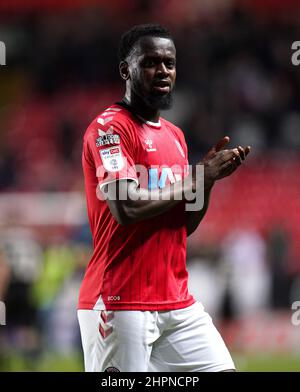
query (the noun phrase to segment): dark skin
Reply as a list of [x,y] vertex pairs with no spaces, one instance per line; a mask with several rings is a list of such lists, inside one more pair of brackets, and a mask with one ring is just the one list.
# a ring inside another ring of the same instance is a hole
[[[126,87],[125,98],[135,112],[145,119],[150,121],[157,122],[160,116],[160,112],[147,106],[140,95],[148,95],[152,93],[159,93],[159,91],[155,91],[155,87],[164,84],[169,88],[169,93],[174,88],[176,76],[176,50],[174,44],[171,40],[164,38],[154,38],[144,37],[139,40],[127,61],[121,62],[119,68],[122,79],[126,81]],[[133,85],[133,78],[136,78],[140,85],[141,91],[137,92]]]
[[[126,83],[125,99],[131,107],[132,111],[146,120],[154,122],[159,121],[160,111],[150,106],[143,97],[166,95],[171,92],[175,84],[176,74],[176,51],[173,41],[167,38],[151,37],[143,37],[135,45],[131,53],[126,60],[121,62],[119,67],[121,77]],[[194,169],[189,175],[191,181],[187,182],[180,181],[165,187],[151,192],[151,194],[156,193],[156,197],[139,197],[150,193],[148,189],[139,189],[134,181],[124,180],[118,181],[117,185],[121,191],[128,194],[127,200],[115,200],[109,195],[114,195],[114,184],[109,184],[104,188],[108,197],[107,201],[111,212],[119,224],[125,225],[139,222],[159,215],[173,208],[183,200],[186,194],[193,192],[203,185],[197,181]],[[195,231],[207,211],[211,190],[216,181],[228,176],[234,172],[250,152],[250,147],[243,148],[239,146],[233,149],[224,149],[230,138],[225,136],[212,148],[198,164],[204,165],[204,206],[201,211],[192,211],[186,212],[186,226],[188,235]],[[164,195],[169,195],[168,200],[164,200]]]

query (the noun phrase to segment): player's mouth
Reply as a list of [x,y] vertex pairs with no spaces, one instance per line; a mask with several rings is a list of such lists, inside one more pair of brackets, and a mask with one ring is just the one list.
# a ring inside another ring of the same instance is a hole
[[170,83],[166,81],[156,81],[158,82],[153,83],[153,90],[154,90],[160,93],[169,93],[171,88]]

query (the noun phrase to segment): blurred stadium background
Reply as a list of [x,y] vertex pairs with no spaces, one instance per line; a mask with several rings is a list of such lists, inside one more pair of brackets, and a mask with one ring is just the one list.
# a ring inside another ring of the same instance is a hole
[[83,367],[76,308],[79,285],[91,251],[90,233],[86,215],[81,162],[82,136],[87,126],[100,110],[121,97],[123,86],[118,75],[116,51],[120,34],[134,24],[154,21],[168,26],[174,34],[178,52],[178,77],[174,108],[164,115],[183,128],[189,147],[191,163],[195,163],[211,145],[224,135],[231,135],[231,144],[252,145],[252,153],[244,167],[237,173],[216,186],[209,211],[199,230],[189,239],[188,260],[192,292],[204,303],[228,344],[240,371],[300,371],[300,327],[292,324],[292,303],[300,298],[300,68],[291,64],[292,42],[300,39],[300,1],[166,0],[137,1],[47,0],[0,0],[0,40],[6,43],[6,66],[0,66],[0,298],[6,303],[6,326],[0,326],[0,370],[49,371],[82,371]]

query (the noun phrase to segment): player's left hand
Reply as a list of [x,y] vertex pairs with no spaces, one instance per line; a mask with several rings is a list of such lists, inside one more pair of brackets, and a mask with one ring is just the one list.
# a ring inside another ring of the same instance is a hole
[[248,146],[244,148],[240,146],[236,147],[236,148],[238,151],[239,155],[233,158],[227,168],[223,171],[222,176],[222,178],[228,176],[234,172],[241,164],[246,158],[249,153],[250,153],[251,148],[252,147]]
[[[246,158],[250,151],[250,146],[245,147],[239,146],[233,149],[228,150],[224,150],[225,146],[229,143],[230,139],[228,136],[225,136],[214,146],[210,149],[201,162],[203,164],[206,166],[207,173],[206,183],[213,184],[217,180],[221,179],[230,175],[237,169]],[[225,154],[227,154],[227,159],[225,159]],[[216,170],[211,170],[214,168]]]

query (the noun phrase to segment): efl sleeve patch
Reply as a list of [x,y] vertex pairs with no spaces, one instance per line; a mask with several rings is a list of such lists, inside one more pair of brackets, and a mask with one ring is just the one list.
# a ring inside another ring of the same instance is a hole
[[99,136],[96,140],[96,147],[101,147],[107,145],[120,144],[120,137],[119,135],[114,133],[114,129],[113,126],[110,126],[108,130],[106,131],[103,130],[98,128],[98,132]]
[[105,169],[110,172],[116,172],[122,170],[124,166],[124,158],[122,153],[121,146],[115,146],[117,147],[113,147],[105,149],[100,150],[100,155]]

